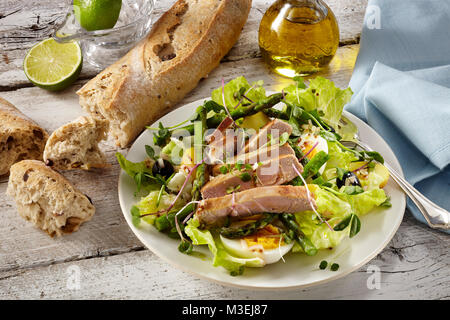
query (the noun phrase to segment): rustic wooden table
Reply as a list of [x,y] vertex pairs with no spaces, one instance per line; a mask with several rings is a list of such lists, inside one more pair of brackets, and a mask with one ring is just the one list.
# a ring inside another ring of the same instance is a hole
[[[53,240],[19,217],[11,200],[6,195],[7,177],[0,178],[0,299],[94,298],[133,299],[304,299],[398,299],[403,298],[450,299],[450,236],[432,230],[417,222],[406,211],[404,220],[394,238],[384,250],[367,265],[340,280],[304,290],[273,292],[257,292],[226,287],[203,280],[174,268],[145,248],[133,234],[125,222],[118,203],[117,188],[119,169],[114,157],[116,150],[111,143],[104,143],[103,148],[113,166],[108,170],[88,172],[75,171],[64,174],[79,188],[91,196],[97,208],[97,214],[75,234]],[[56,21],[64,15],[64,1],[48,0],[0,0],[0,96],[10,101],[50,132],[67,122],[82,114],[75,91],[97,72],[86,64],[80,78],[71,88],[59,93],[51,93],[32,86],[27,80],[22,69],[22,62],[26,52],[32,45],[50,35]],[[251,80],[263,79],[270,89],[279,89],[289,81],[270,73],[261,62],[257,41],[257,32],[260,19],[272,1],[253,0],[253,9],[239,41],[216,70],[182,101],[180,105],[209,95],[223,77],[227,80],[243,74]],[[366,0],[327,0],[339,20],[341,35],[341,45],[333,62],[323,75],[330,78],[341,87],[347,87],[357,54]],[[379,289],[369,289],[366,284],[369,277],[368,265],[380,267],[381,284]],[[159,0],[157,4],[156,17],[168,9],[175,0]],[[72,285],[71,277],[79,271],[81,279],[79,288]]]

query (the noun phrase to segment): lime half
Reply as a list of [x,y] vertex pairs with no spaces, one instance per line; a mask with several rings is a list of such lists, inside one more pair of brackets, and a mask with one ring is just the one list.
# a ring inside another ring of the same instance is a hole
[[49,38],[38,43],[29,50],[24,60],[23,66],[25,74],[30,81],[37,86],[48,90],[55,91],[61,90],[71,85],[79,76],[82,66],[82,54],[80,46],[77,42],[59,43],[53,39]]

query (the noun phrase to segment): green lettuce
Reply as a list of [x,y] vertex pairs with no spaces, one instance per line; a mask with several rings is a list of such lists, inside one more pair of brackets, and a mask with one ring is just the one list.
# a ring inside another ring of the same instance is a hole
[[[332,192],[325,190],[315,185],[309,185],[310,190],[315,195],[318,212],[329,220],[326,220],[333,228],[346,217],[353,213],[359,216],[366,214],[386,201],[387,197],[382,189],[373,189],[354,195],[349,195],[343,192],[334,191]],[[296,219],[303,233],[307,236],[317,249],[321,249],[332,248],[338,245],[349,233],[349,228],[342,231],[336,231],[330,230],[326,224],[321,222],[314,212],[310,211],[306,211],[295,214]],[[302,251],[300,246],[295,245],[292,252],[300,252]]]
[[342,115],[341,120],[336,128],[337,133],[341,136],[341,140],[352,141],[356,140],[355,139],[355,135],[357,134],[358,130],[358,129],[355,124],[348,119],[344,116],[343,117]]
[[228,253],[219,239],[215,239],[209,230],[199,230],[199,221],[195,218],[189,220],[184,230],[191,240],[194,245],[208,245],[209,249],[213,255],[213,266],[221,266],[230,272],[231,275],[239,275],[243,273],[245,266],[252,267],[263,267],[265,263],[262,259],[258,258],[244,259],[233,256]]
[[[323,249],[336,247],[347,234],[346,232],[339,232],[330,230],[328,226],[320,221],[315,213],[311,211],[305,211],[295,214],[296,219],[302,231],[311,241],[317,249]],[[334,194],[322,189],[315,185],[308,185],[309,189],[315,195],[318,212],[325,217],[329,218],[328,223],[332,226],[338,223],[351,212],[351,205]],[[298,246],[294,246],[293,251],[300,251]]]
[[317,211],[324,216],[328,218],[342,218],[348,215],[351,211],[351,204],[331,192],[325,190],[315,185],[308,185],[309,189],[315,196],[315,201],[317,205]]
[[165,154],[172,163],[177,165],[180,164],[182,159],[184,150],[184,143],[176,139],[172,139],[161,151],[161,154]]
[[309,111],[317,110],[321,115],[321,117],[326,123],[334,128],[336,132],[347,139],[352,138],[356,132],[356,127],[349,121],[345,124],[340,122],[344,106],[350,101],[353,94],[352,90],[350,88],[344,89],[337,88],[332,81],[322,77],[316,77],[310,81],[308,89],[303,86],[299,86],[297,83],[289,86],[284,89],[287,94],[286,101],[292,104],[300,106]]
[[343,186],[339,191],[329,188],[325,188],[338,197],[349,204],[351,208],[351,212],[348,214],[353,213],[359,216],[365,215],[375,208],[379,206],[385,202],[388,198],[385,193],[383,189],[377,188],[368,190],[361,193],[355,194],[349,194],[344,192],[345,186]]
[[[261,80],[253,83],[250,85],[245,77],[241,76],[236,78],[225,84],[224,88],[225,104],[228,109],[234,108],[238,104],[241,99],[240,94],[241,90],[245,93],[246,97],[255,102],[267,97],[266,96],[265,89],[262,87],[263,83]],[[223,106],[222,87],[219,87],[212,92],[211,96],[213,101]],[[248,100],[243,99],[244,103],[248,103]]]
[[361,186],[368,190],[377,189],[379,189],[380,184],[385,180],[385,177],[377,173],[378,172],[372,169],[368,171],[368,177],[365,179],[360,179]]
[[351,162],[353,161],[357,161],[358,159],[354,154],[350,152],[344,151],[340,148],[336,142],[328,141],[328,151],[329,159],[325,168],[324,174],[324,178],[327,180],[331,179],[336,176],[336,168],[340,168],[343,169],[348,170]]
[[353,209],[353,212],[359,216],[366,214],[372,210],[380,205],[388,199],[383,189],[377,188],[376,189],[372,189],[356,195],[345,195],[346,200],[349,202]]
[[307,90],[310,96],[314,97],[314,99],[309,98],[312,103],[309,106],[309,110],[316,109],[323,112],[323,118],[327,123],[336,128],[342,115],[343,108],[351,99],[353,93],[350,88],[343,90],[336,87],[332,81],[322,77],[317,77],[310,81],[309,87]]
[[152,175],[152,171],[149,166],[147,161],[144,161],[135,163],[128,160],[121,153],[117,152],[116,155],[118,162],[120,166],[130,177],[134,179],[137,187],[137,192],[143,191],[146,194],[151,191],[160,189],[161,184],[157,183],[154,179],[148,179]]
[[[141,215],[151,214],[161,210],[167,209],[172,203],[175,199],[177,195],[169,194],[165,192],[161,195],[159,205],[160,206],[156,207],[159,191],[151,191],[147,196],[141,198],[140,202],[136,205]],[[179,210],[185,203],[180,197],[174,205],[172,210]],[[152,215],[143,217],[143,220],[150,224],[153,224],[156,217],[155,215]]]
[[[296,219],[302,231],[310,240],[317,249],[325,249],[332,248],[336,246],[341,242],[344,237],[348,235],[348,231],[341,231],[341,232],[330,230],[328,226],[324,223],[319,220],[314,212],[310,211],[305,211],[300,213],[295,214]],[[332,225],[332,226],[340,222],[343,218],[335,217],[327,221]],[[301,252],[302,250],[300,246],[296,243],[291,251],[296,252]]]

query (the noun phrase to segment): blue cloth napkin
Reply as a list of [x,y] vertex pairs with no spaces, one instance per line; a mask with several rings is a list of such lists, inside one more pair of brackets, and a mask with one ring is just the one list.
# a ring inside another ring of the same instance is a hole
[[[424,0],[395,1],[390,0],[370,0],[366,11],[359,53],[350,85],[355,94],[346,109],[365,121],[377,131],[390,145],[400,162],[407,180],[430,199],[445,209],[450,210],[450,135],[450,1]],[[407,207],[418,220],[427,223],[417,208],[408,198]]]

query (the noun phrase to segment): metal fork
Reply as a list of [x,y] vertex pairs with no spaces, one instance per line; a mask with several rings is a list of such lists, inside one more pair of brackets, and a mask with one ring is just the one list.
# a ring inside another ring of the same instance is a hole
[[[446,210],[440,207],[431,201],[410,184],[397,172],[387,163],[385,161],[384,166],[389,170],[390,174],[393,179],[416,205],[428,223],[431,228],[450,229],[450,213]],[[355,136],[356,141],[342,141],[340,142],[347,146],[356,146],[366,151],[373,151],[373,149],[365,143],[359,140],[358,133]]]

